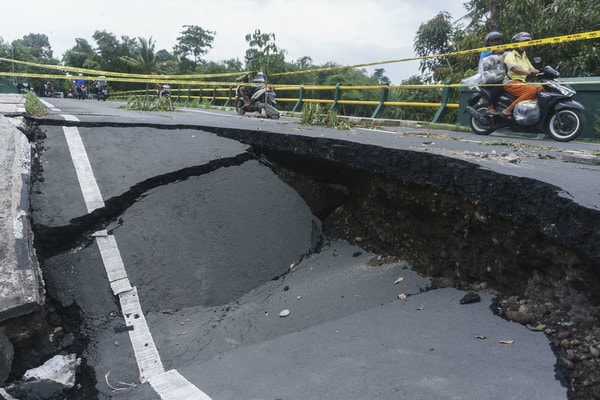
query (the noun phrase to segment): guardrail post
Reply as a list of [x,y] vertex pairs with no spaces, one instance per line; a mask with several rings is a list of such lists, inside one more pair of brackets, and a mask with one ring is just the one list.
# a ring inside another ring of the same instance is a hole
[[371,117],[372,118],[377,118],[378,114],[383,110],[384,106],[384,102],[388,101],[389,89],[387,86],[381,88],[380,102],[378,106],[376,108]]
[[188,86],[187,97],[187,102],[189,103],[191,99],[191,90]]
[[213,87],[212,99],[211,100],[209,104],[211,105],[215,105],[216,103],[216,87]]
[[450,92],[450,88],[449,86],[451,82],[449,80],[443,83],[447,86],[445,87],[444,87],[442,95],[441,104],[439,108],[436,112],[432,121],[434,123],[438,123],[442,118],[446,110]]
[[337,84],[336,85],[336,89],[335,89],[333,102],[330,108],[331,110],[335,110],[335,109],[337,106],[337,104],[341,96],[341,91],[339,87],[341,85]]
[[199,89],[199,97],[198,102],[199,106],[201,104],[203,99],[202,98],[202,86],[200,86]]
[[232,89],[231,85],[228,89],[228,97],[226,101],[223,106],[224,107],[228,107],[231,101],[232,95]]
[[304,87],[302,84],[299,89],[298,101],[297,102],[294,107],[293,106],[292,112],[298,112],[302,110],[303,104]]

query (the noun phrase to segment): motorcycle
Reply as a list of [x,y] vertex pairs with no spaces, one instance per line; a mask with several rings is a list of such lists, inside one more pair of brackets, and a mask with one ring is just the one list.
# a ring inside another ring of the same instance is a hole
[[54,89],[53,85],[49,82],[45,84],[44,85],[44,96],[47,97],[54,97],[55,90]]
[[98,101],[103,100],[101,101],[106,101],[109,96],[108,87],[106,81],[98,81],[97,84],[97,99]]
[[162,85],[161,84],[158,95],[159,98],[166,97],[170,97],[171,95],[171,89],[170,85],[166,84]]
[[[276,95],[272,86],[266,84],[263,74],[259,73],[252,83],[260,83],[263,85],[257,86],[247,86],[243,84],[238,85],[236,89],[236,94],[235,109],[238,114],[243,115],[247,112],[258,112],[264,117],[274,119],[280,119],[280,112],[275,107],[276,103]],[[249,102],[249,104],[245,106],[244,97],[242,91],[242,87],[244,88]],[[247,76],[245,75],[237,79],[239,80],[247,82]]]
[[85,84],[80,84],[76,86],[76,95],[77,99],[81,99],[82,100],[86,99],[87,95],[87,89]]
[[[556,141],[567,142],[576,139],[583,132],[585,121],[583,113],[584,109],[582,104],[572,99],[576,92],[570,85],[560,82],[559,64],[556,69],[545,65],[538,76],[543,84],[544,90],[538,93],[537,99],[520,102],[514,109],[512,118],[503,117],[501,112],[513,102],[516,98],[505,92],[499,99],[497,108],[499,115],[488,114],[487,110],[490,93],[489,88],[477,86],[465,110],[470,116],[470,128],[476,135],[488,135],[499,129],[508,128],[514,131],[523,131],[535,133],[546,133]],[[541,62],[538,57],[533,62]]]

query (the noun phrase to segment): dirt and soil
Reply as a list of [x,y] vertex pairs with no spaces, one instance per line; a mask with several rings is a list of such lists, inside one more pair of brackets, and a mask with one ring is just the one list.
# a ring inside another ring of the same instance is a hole
[[[600,301],[597,290],[599,278],[595,262],[567,244],[546,235],[533,225],[501,216],[487,208],[485,203],[514,201],[511,195],[494,193],[496,198],[474,202],[461,195],[430,186],[391,178],[319,160],[295,160],[290,155],[270,154],[278,163],[275,171],[302,195],[317,216],[322,219],[325,231],[329,236],[346,240],[379,255],[382,263],[398,258],[411,260],[415,270],[432,279],[434,287],[455,287],[463,290],[491,292],[497,297],[492,310],[504,318],[526,325],[531,329],[544,331],[557,357],[556,376],[569,388],[569,399],[600,399]],[[545,205],[532,202],[527,206],[544,210]]]

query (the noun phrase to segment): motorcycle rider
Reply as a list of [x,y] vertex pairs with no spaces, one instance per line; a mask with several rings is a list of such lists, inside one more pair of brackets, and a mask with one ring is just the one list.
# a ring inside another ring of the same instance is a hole
[[[504,90],[517,98],[502,112],[502,116],[508,118],[512,118],[513,109],[519,103],[525,100],[532,100],[537,97],[537,93],[544,89],[540,85],[530,84],[526,83],[527,78],[536,76],[540,71],[533,67],[526,54],[525,47],[517,47],[505,55],[504,62],[506,66],[509,80],[504,86]],[[532,40],[531,34],[527,32],[519,32],[512,37],[511,42],[518,44],[518,43]]]
[[75,89],[76,93],[82,95],[80,96],[85,97],[86,93],[85,94],[86,88],[86,82],[82,77],[83,73],[78,73],[79,77],[75,82]]
[[[244,107],[248,107],[250,104],[249,97],[251,97],[253,92],[256,90],[257,86],[245,86],[241,85],[240,88],[240,93],[242,97],[244,103]],[[264,76],[263,72],[258,72],[257,75],[253,81],[253,83],[259,83],[263,84],[266,82]],[[249,74],[244,74],[234,80],[237,82],[246,83],[250,82],[249,81]]]
[[[503,83],[505,74],[504,71],[504,64],[502,57],[504,50],[500,49],[493,50],[487,50],[480,53],[479,72],[482,77],[483,83],[488,84],[497,84],[497,86],[489,86],[490,95],[488,109],[488,113],[494,115],[498,114],[496,108],[499,97],[502,95],[503,87],[499,84]],[[484,40],[484,46],[487,47],[494,46],[502,44],[503,37],[501,33],[496,31],[494,31],[487,34]],[[496,72],[500,68],[500,73]]]

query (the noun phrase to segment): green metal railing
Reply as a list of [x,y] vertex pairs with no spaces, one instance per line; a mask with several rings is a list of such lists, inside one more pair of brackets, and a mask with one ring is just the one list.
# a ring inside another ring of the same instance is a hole
[[[328,86],[280,85],[271,85],[278,94],[277,101],[284,103],[295,103],[291,112],[300,112],[305,104],[327,104],[331,109],[335,109],[341,105],[362,105],[371,106],[375,108],[370,118],[376,118],[381,114],[385,107],[429,107],[437,109],[432,122],[436,123],[441,121],[447,109],[459,109],[459,103],[449,103],[451,91],[458,86],[448,83],[441,85],[410,85],[388,86],[346,86],[342,85]],[[205,102],[212,106],[233,106],[235,99],[235,86],[220,86],[177,88],[171,88],[171,96],[174,101],[195,102],[200,103]],[[426,89],[441,90],[441,102],[417,102],[389,101],[390,91],[401,89]],[[343,92],[350,91],[374,91],[373,100],[358,100],[344,99]],[[110,97],[125,99],[130,96],[137,95],[155,96],[156,92],[152,90],[138,90],[134,91],[112,93]],[[331,98],[306,98],[307,92],[317,93],[326,91],[332,92]],[[282,97],[280,93],[285,93],[287,97]]]

